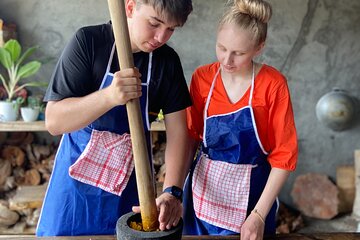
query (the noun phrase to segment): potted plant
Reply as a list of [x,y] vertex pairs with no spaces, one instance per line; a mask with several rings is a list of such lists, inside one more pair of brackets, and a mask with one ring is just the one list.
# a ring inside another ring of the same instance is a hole
[[[7,72],[7,78],[0,73],[0,77],[4,90],[5,88],[6,96],[4,101],[0,101],[0,117],[2,121],[16,121],[18,114],[18,107],[16,103],[15,95],[26,87],[40,87],[47,86],[47,82],[41,82],[33,81],[20,84],[20,80],[31,76],[38,72],[42,64],[38,61],[31,61],[27,63],[23,61],[33,54],[37,47],[31,47],[22,54],[22,48],[18,41],[13,39],[11,39],[5,43],[3,47],[0,47],[0,62]],[[7,111],[10,111],[10,114],[8,115]]]
[[26,99],[22,97],[17,97],[17,102],[18,106],[21,106],[20,111],[22,119],[26,122],[32,122],[37,120],[40,112],[45,105],[44,104],[41,97],[35,96],[28,96]]

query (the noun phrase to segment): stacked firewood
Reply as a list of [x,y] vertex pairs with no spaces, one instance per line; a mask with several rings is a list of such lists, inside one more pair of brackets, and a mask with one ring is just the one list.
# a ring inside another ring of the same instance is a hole
[[[34,134],[29,132],[15,132],[9,134],[2,142],[0,146],[0,234],[22,233],[26,233],[28,228],[36,228],[37,221],[39,216],[41,204],[26,204],[17,202],[19,190],[24,191],[29,187],[29,192],[35,194],[37,187],[44,193],[46,188],[45,186],[50,177],[54,160],[54,154],[56,150],[56,146],[45,144],[38,144],[34,143]],[[33,201],[29,198],[28,202]],[[28,200],[21,200],[26,202]]]
[[152,152],[153,156],[153,160],[155,175],[155,181],[157,193],[158,197],[162,192],[163,183],[165,178],[165,157],[166,139],[165,132],[153,132],[152,141],[153,139]]

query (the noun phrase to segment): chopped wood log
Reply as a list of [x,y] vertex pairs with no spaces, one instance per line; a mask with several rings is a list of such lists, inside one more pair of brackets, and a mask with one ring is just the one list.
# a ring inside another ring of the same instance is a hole
[[34,137],[33,133],[29,132],[11,132],[8,137],[5,143],[8,145],[12,145],[19,146],[25,144],[30,144],[34,141]]
[[165,155],[166,143],[163,143],[157,142],[154,144],[153,153],[153,161],[154,165],[162,166],[165,162]]
[[276,232],[277,234],[282,233],[289,233],[296,232],[303,227],[304,227],[304,223],[303,218],[300,212],[290,208],[284,204],[280,203],[278,212],[277,225]]
[[8,160],[10,161],[12,166],[19,166],[19,167],[23,165],[25,161],[25,154],[20,147],[14,146],[6,146],[2,149],[1,153],[1,157],[6,160]]
[[33,147],[33,151],[35,158],[39,161],[43,159],[44,158],[48,157],[52,152],[52,147],[49,145],[37,145],[33,144],[32,147]]
[[7,178],[10,176],[11,176],[12,171],[12,167],[10,161],[4,159],[0,159],[0,188],[2,188],[6,182]]
[[16,212],[11,210],[7,207],[3,205],[0,205],[0,226],[10,226],[15,224],[19,219],[19,214]]
[[23,168],[19,167],[15,168],[13,168],[13,175],[15,179],[16,184],[19,186],[24,184],[25,180],[25,170]]
[[336,184],[339,190],[339,196],[340,200],[339,211],[341,213],[348,213],[352,211],[355,197],[355,170],[354,166],[349,165],[345,165],[343,166],[338,166],[336,170]]
[[39,185],[41,181],[41,177],[39,171],[36,169],[31,169],[25,172],[25,176],[24,185],[29,185],[34,186]]
[[353,214],[359,221],[360,219],[360,150],[355,150],[354,154],[354,158],[355,176],[355,198],[353,206]]
[[296,178],[291,194],[293,201],[297,206],[300,211],[305,215],[311,217],[322,219],[330,219],[336,216],[339,212],[340,199],[339,198],[339,191],[337,187],[327,176],[323,174],[309,173],[310,174],[301,175]]
[[25,216],[25,219],[27,226],[34,227],[36,227],[40,216],[41,209],[39,208],[36,209],[31,212],[31,214]]
[[166,170],[166,166],[164,163],[160,168],[157,174],[156,175],[156,181],[159,182],[163,183],[165,179]]
[[47,184],[42,184],[44,185],[32,186],[21,186],[17,188],[15,196],[9,200],[9,208],[12,210],[23,210],[29,208],[41,208],[44,196],[45,196],[46,188],[47,188]]
[[21,233],[25,232],[26,226],[26,222],[23,220],[22,220],[18,222],[11,228],[13,232],[18,234]]
[[0,132],[0,145],[3,145],[5,142],[7,138],[7,132]]
[[3,185],[3,189],[1,190],[5,191],[9,191],[15,189],[17,186],[17,184],[16,184],[14,176],[9,176],[6,180],[5,184]]
[[26,155],[28,159],[31,166],[32,167],[38,163],[37,160],[34,155],[33,151],[32,146],[31,144],[26,144],[25,147]]

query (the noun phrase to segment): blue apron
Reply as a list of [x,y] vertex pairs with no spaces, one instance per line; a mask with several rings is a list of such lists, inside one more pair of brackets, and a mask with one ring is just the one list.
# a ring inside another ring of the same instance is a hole
[[[262,145],[257,132],[253,110],[251,104],[254,87],[255,75],[253,66],[253,74],[249,102],[248,106],[231,113],[216,115],[208,117],[207,112],[215,83],[220,71],[220,67],[214,78],[209,92],[204,111],[204,129],[203,140],[200,151],[192,166],[184,187],[184,225],[183,233],[187,235],[231,235],[238,234],[243,221],[239,226],[235,226],[236,231],[231,227],[232,219],[220,219],[216,215],[221,216],[221,211],[213,216],[209,216],[201,213],[206,205],[206,201],[200,202],[202,205],[202,210],[196,205],[194,200],[199,198],[193,190],[200,187],[195,183],[196,179],[203,178],[206,172],[202,172],[201,176],[196,176],[200,164],[206,164],[210,167],[219,166],[224,166],[228,167],[223,174],[226,178],[226,171],[233,169],[242,165],[249,166],[249,185],[248,196],[248,200],[241,203],[244,207],[244,220],[249,215],[259,199],[266,184],[271,168],[267,160],[267,154]],[[224,190],[233,181],[230,177],[229,182],[221,183],[221,180],[215,178],[213,185],[209,185],[210,181],[203,180],[208,185],[203,184],[202,188],[206,190],[210,196],[206,199],[211,199],[212,195],[219,196],[226,194]],[[265,234],[270,234],[275,233],[276,224],[275,217],[277,209],[277,202],[275,202],[272,207],[266,219]],[[225,170],[218,167],[212,172],[220,172]],[[241,174],[236,169],[233,174]],[[231,215],[231,209],[229,213],[224,215]],[[227,220],[227,225],[222,223]],[[230,209],[237,206],[229,206]],[[207,214],[212,213],[209,209]]]
[[[121,215],[131,212],[132,206],[139,205],[136,181],[135,170],[131,175],[128,183],[121,196],[114,195],[99,188],[77,181],[70,177],[68,172],[69,168],[78,158],[84,150],[88,143],[93,129],[101,131],[108,131],[119,134],[129,133],[129,129],[126,106],[117,106],[106,113],[85,128],[63,135],[55,158],[54,167],[44,201],[36,233],[37,236],[65,236],[88,235],[111,235],[115,234],[116,222]],[[147,82],[142,84],[142,95],[140,99],[141,108],[149,154],[149,158],[151,162],[149,125],[148,116],[148,87],[151,77],[152,53],[150,53],[148,67]],[[100,89],[107,87],[111,84],[113,77],[110,69],[115,50],[115,45],[114,45],[109,59],[106,71]]]

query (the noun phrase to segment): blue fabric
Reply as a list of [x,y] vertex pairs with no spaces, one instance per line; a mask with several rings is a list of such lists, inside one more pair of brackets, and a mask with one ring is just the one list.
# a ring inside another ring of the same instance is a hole
[[[104,131],[109,131],[121,134],[129,132],[129,128],[125,106],[120,106],[114,108],[106,113],[87,127],[83,129],[68,134],[64,134],[56,156],[54,168],[46,195],[44,199],[43,207],[36,234],[38,236],[64,236],[87,235],[111,235],[115,234],[116,222],[120,216],[131,211],[131,207],[139,204],[136,183],[135,171],[134,170],[125,189],[120,197],[87,184],[82,183],[71,178],[68,173],[68,169],[76,160],[84,150],[91,136],[92,129]],[[146,86],[143,86],[142,93],[140,100],[143,116],[145,122],[145,110],[147,95],[147,91]],[[150,133],[145,129],[145,134],[147,139],[149,154],[149,159],[151,159],[150,150]],[[105,79],[104,87],[108,86],[114,77],[108,74]]]
[[[184,191],[184,223],[183,234],[188,235],[234,235],[238,233],[219,227],[213,225],[201,220],[196,217],[193,206],[192,189],[192,178],[194,169],[199,160],[201,153],[207,154],[209,158],[215,161],[223,161],[236,164],[250,164],[259,166],[252,169],[250,183],[249,201],[247,211],[248,216],[256,204],[264,188],[270,172],[271,168],[267,160],[267,155],[263,152],[256,136],[255,126],[254,126],[250,107],[246,107],[228,115],[221,115],[210,117],[206,119],[206,127],[205,131],[206,148],[203,143],[198,159],[194,162],[189,175],[186,181]],[[277,205],[275,202],[266,219],[265,234],[274,234],[276,226],[275,216],[276,214]]]
[[207,147],[203,149],[204,153],[208,154],[209,158],[215,160],[224,161],[236,164],[258,164],[258,158],[264,155],[260,147],[256,137],[251,115],[250,108],[246,107],[233,114],[221,116],[211,117],[207,119],[206,139]]

